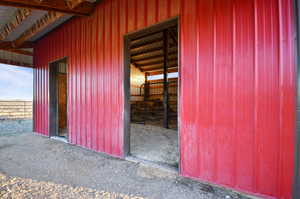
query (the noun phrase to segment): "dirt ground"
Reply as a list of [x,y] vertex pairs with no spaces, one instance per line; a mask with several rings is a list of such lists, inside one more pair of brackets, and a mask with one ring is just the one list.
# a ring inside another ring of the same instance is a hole
[[131,134],[130,138],[131,140],[131,144],[130,151],[132,155],[139,158],[156,162],[160,163],[164,163],[174,167],[178,167],[179,156],[178,143],[178,131],[170,129],[166,129],[161,127],[151,125],[137,124],[132,123],[130,132]]
[[28,133],[32,131],[32,120],[27,119],[21,120],[14,120],[8,119],[6,120],[0,119],[0,136],[7,135],[5,136],[19,134],[24,133]]
[[0,198],[73,198],[138,199],[236,199],[249,198],[227,190],[215,187],[185,178],[178,176],[176,173],[142,164],[115,158],[99,153],[93,152],[89,150],[30,133],[14,134],[14,136],[2,133],[0,137]]

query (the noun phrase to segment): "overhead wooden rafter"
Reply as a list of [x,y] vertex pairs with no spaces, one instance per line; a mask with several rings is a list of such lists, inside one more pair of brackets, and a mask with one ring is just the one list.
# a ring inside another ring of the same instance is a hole
[[[150,72],[159,71],[163,71],[163,67],[162,65],[158,65],[156,66],[155,66],[147,68],[141,68],[139,69],[143,72]],[[178,68],[178,64],[173,64],[167,67],[169,68],[166,69],[170,70],[168,69]]]
[[[3,41],[1,42],[0,40],[0,49],[15,49],[15,45],[14,42],[10,41]],[[23,43],[20,47],[21,48],[33,48],[33,43],[31,42],[27,42],[27,41]]]
[[[163,74],[163,70],[159,71],[151,72],[148,72],[149,77],[150,76],[157,75],[159,75]],[[169,70],[168,68],[168,73],[173,73],[178,72],[178,68],[170,68]]]
[[72,9],[76,8],[78,5],[86,1],[87,0],[65,0],[66,3],[69,8]]
[[[32,38],[32,37],[46,29],[48,26],[52,24],[60,18],[64,16],[64,13],[61,12],[49,11],[45,16],[40,19],[32,26],[27,30],[18,38],[14,41],[12,47],[15,48],[19,48],[23,46],[25,42]],[[86,5],[86,0],[60,0],[60,2],[63,2],[71,9],[79,7],[82,7],[82,5]],[[41,5],[42,4],[47,2],[49,1],[43,0],[45,1],[41,1]],[[34,0],[36,1],[40,1],[41,0]],[[2,1],[0,0],[0,5]],[[89,1],[88,3],[91,4]],[[28,2],[26,1],[25,1],[23,2]]]
[[48,11],[57,12],[74,15],[89,15],[94,9],[94,4],[85,0],[65,0],[67,1],[61,0],[0,0],[0,5],[5,6],[17,7],[20,8],[35,9]]
[[64,16],[64,14],[62,13],[54,12],[50,11],[43,17],[36,22],[32,27],[27,30],[17,39],[13,42],[13,46],[14,48],[18,48],[22,47],[24,43],[38,33],[42,31],[51,24],[53,23],[60,18]]
[[[160,49],[159,51],[149,52],[151,53],[139,55],[131,58],[131,62],[137,62],[144,61],[152,59],[162,58],[163,57],[163,53]],[[176,48],[174,52],[174,50],[169,52],[169,56],[175,56],[173,55],[177,56],[178,53]]]
[[[148,60],[147,62],[143,61],[145,62],[137,62],[135,63],[137,67],[145,67],[159,64],[163,64],[164,63],[164,59],[157,59],[155,60]],[[169,56],[168,61],[171,62],[176,61],[177,63],[177,57],[170,58]]]
[[0,63],[3,64],[7,64],[11,65],[20,66],[31,68],[33,68],[33,65],[32,64],[20,62],[6,59],[1,59],[0,57]]
[[[19,8],[15,16],[11,21],[4,25],[0,31],[0,50],[22,55],[33,56],[32,52],[25,50],[20,49],[23,48],[33,48],[33,43],[28,41],[33,37],[43,31],[56,21],[67,14],[75,15],[79,15],[83,16],[88,15],[93,11],[94,7],[93,1],[83,0],[0,0],[0,6],[10,6]],[[28,29],[23,32],[16,40],[12,41],[7,41],[10,34],[14,32],[19,25],[31,15],[33,9],[36,9],[48,11],[43,17],[39,19]],[[32,68],[34,64],[28,63],[24,63],[19,61],[3,58],[5,59],[0,59],[0,63],[19,66],[28,67]]]
[[134,64],[141,72],[145,72],[151,74],[164,74],[164,72],[168,73],[173,72],[178,72],[178,41],[176,33],[177,31],[177,27],[169,28],[167,31],[152,33],[148,35],[137,38],[131,40],[129,45],[131,58],[131,64]]
[[22,8],[23,9],[18,9],[14,17],[11,21],[4,25],[2,29],[0,31],[0,40],[5,40],[20,24],[31,14],[31,10],[30,9],[26,9]]
[[30,51],[19,49],[12,49],[0,48],[0,50],[2,50],[18,54],[22,55],[33,56],[33,53]]

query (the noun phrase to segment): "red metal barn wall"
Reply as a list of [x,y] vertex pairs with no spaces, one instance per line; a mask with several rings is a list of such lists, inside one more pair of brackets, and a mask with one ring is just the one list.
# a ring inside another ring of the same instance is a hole
[[103,0],[97,7],[95,13],[89,17],[76,18],[46,36],[37,43],[35,49],[35,131],[40,134],[49,135],[49,120],[48,63],[67,56],[69,61],[69,73],[68,78],[69,88],[68,113],[69,119],[70,143],[117,156],[123,156],[123,127],[124,103],[123,80],[123,35],[159,22],[174,16],[180,16],[181,51],[180,126],[181,174],[191,177],[268,197],[291,199],[294,169],[295,99],[295,32],[292,0],[118,0]]

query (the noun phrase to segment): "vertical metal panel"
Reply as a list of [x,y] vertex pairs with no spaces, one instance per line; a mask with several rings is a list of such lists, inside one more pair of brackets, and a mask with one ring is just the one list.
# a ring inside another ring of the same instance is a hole
[[[198,138],[195,119],[196,114],[192,111],[195,104],[194,92],[195,88],[194,86],[196,70],[197,46],[195,41],[197,30],[195,25],[197,17],[197,8],[196,6],[197,0],[193,0],[188,3],[182,2],[182,9],[184,16],[182,16],[181,27],[181,61],[180,70],[181,74],[180,79],[181,83],[180,94],[180,106],[181,112],[179,113],[180,117],[180,130],[181,138],[180,136],[181,164],[181,172],[186,175],[190,176],[194,176],[198,171],[197,167],[198,162],[197,159],[198,149],[197,144],[199,139]],[[190,81],[191,76],[194,81]],[[184,69],[188,66],[189,70]]]
[[233,178],[234,166],[235,144],[233,140],[235,138],[233,126],[233,83],[232,79],[233,71],[233,0],[215,0],[215,10],[216,14],[215,19],[215,24],[217,36],[215,38],[215,53],[214,76],[214,108],[215,106],[214,115],[214,128],[216,136],[215,142],[219,144],[216,147],[216,177],[221,184],[231,185],[234,180]]
[[[92,56],[91,49],[91,44],[92,40],[91,35],[90,33],[93,31],[87,31],[85,37],[90,38],[89,40],[86,40],[86,86],[86,112],[87,134],[86,133],[87,141],[87,148],[92,148],[92,130],[91,125],[93,118],[92,120],[92,115],[93,113],[91,107],[92,109],[92,103],[91,99],[93,95],[92,91],[93,92],[91,84],[92,78],[92,72],[91,74],[92,65],[91,63],[92,59],[91,54]],[[91,18],[87,21],[85,29],[88,30],[92,30]]]
[[203,0],[197,1],[182,2],[181,11],[181,54],[181,122],[181,163],[183,175],[197,178],[268,197],[285,198],[291,198],[293,179],[295,116],[294,112],[295,102],[295,72],[294,53],[295,37],[292,1],[274,0],[267,1],[251,0],[244,1],[230,0],[223,1],[219,0]]
[[[104,120],[104,145],[105,151],[110,151],[111,149],[111,136],[110,128],[111,114],[110,93],[110,86],[111,82],[110,80],[111,64],[110,66],[111,60],[111,23],[110,25],[111,19],[111,1],[105,1],[104,4],[104,31],[104,41],[103,39],[104,45],[104,75],[103,73],[104,81],[103,89],[104,99],[104,103],[103,103],[107,108],[108,109],[104,109],[104,115],[107,115],[103,118]],[[133,10],[132,13],[134,13]],[[132,7],[134,6],[129,6]]]
[[116,156],[123,156],[124,109],[123,74],[123,36],[127,33],[149,26],[171,17],[180,15],[181,51],[180,126],[181,174],[191,177],[268,197],[291,199],[294,170],[294,162],[295,94],[295,64],[293,7],[292,0],[271,0],[267,1],[253,0],[193,0],[189,1],[179,0],[102,0],[91,17],[76,17],[38,42],[35,48],[35,83],[35,131],[44,135],[49,135],[49,89],[48,62],[68,56],[69,66],[68,80],[69,86],[68,111],[68,124],[70,135],[70,142],[93,150],[107,153]]
[[[254,43],[256,39],[252,36],[255,34],[254,8],[254,1],[250,0],[246,0],[243,4],[237,4],[234,8],[234,40],[233,77],[234,127],[236,143],[236,151],[237,153],[235,157],[236,167],[236,185],[241,188],[246,188],[249,190],[254,191],[254,166],[255,168],[254,160],[255,156],[253,152],[254,148],[254,119],[253,115],[254,105],[254,84],[255,72],[253,67],[255,63]],[[247,60],[243,58],[247,56]],[[243,157],[247,154],[247,158]],[[244,161],[238,161],[242,159]]]
[[[99,56],[98,64],[98,68],[99,72],[98,71],[99,77],[99,81],[100,79],[98,90],[99,103],[99,107],[103,106],[104,102],[104,96],[102,93],[104,89],[105,85],[104,76],[104,66],[103,68],[104,62],[104,57],[105,49],[103,43],[105,39],[104,34],[105,36],[104,23],[104,7],[101,5],[99,12],[100,13],[98,26],[99,32],[99,39],[98,43],[99,51],[98,58]],[[98,146],[98,150],[103,151],[105,151],[104,144],[105,137],[104,124],[104,119],[105,115],[104,110],[106,109],[98,108],[100,113],[99,114],[98,120],[99,124],[98,129],[100,136],[99,134]],[[99,66],[101,66],[103,67],[99,67]]]
[[[256,156],[256,174],[255,183],[257,190],[262,193],[269,195],[273,194],[277,192],[278,174],[278,162],[279,153],[274,153],[274,151],[280,149],[279,140],[280,140],[279,117],[279,79],[278,46],[279,42],[278,37],[279,33],[278,18],[279,11],[277,6],[279,1],[272,1],[268,2],[264,1],[256,1],[255,5],[256,17],[256,36],[255,55],[256,59],[255,68],[255,117],[256,121],[255,122],[255,153],[260,155]],[[266,178],[270,180],[269,183],[265,183]]]
[[[214,80],[214,64],[215,38],[214,13],[214,5],[213,1],[204,1],[198,4],[198,16],[201,12],[201,16],[197,22],[197,28],[202,27],[206,28],[201,31],[197,32],[197,36],[193,36],[194,38],[198,38],[197,45],[197,64],[198,66],[201,59],[201,65],[211,67],[197,67],[197,82],[195,85],[197,90],[201,90],[201,92],[197,92],[195,97],[200,100],[195,100],[195,109],[197,113],[196,122],[198,133],[198,143],[197,147],[198,153],[197,159],[198,165],[198,178],[200,173],[202,179],[208,181],[215,181],[214,167],[215,163],[215,143],[214,139],[215,137],[213,127],[213,108]],[[183,70],[184,62],[182,59],[181,69]],[[183,34],[182,39],[185,38]],[[184,96],[180,99],[183,100]]]
[[[91,19],[90,23],[91,27],[90,35],[91,39],[90,53],[91,59],[90,61],[91,65],[91,79],[90,77],[91,85],[91,94],[90,99],[91,119],[90,124],[91,128],[94,125],[94,128],[91,129],[91,133],[90,137],[91,141],[91,145],[90,148],[92,148],[96,149],[97,147],[97,124],[92,124],[97,120],[97,109],[98,107],[96,103],[97,101],[97,95],[96,86],[97,79],[96,66],[97,66],[96,62],[97,52],[96,48],[97,42],[96,44],[97,39],[96,37],[97,33],[97,29],[95,28],[95,24],[97,24],[97,18],[96,16],[92,18]],[[98,13],[94,13],[95,16]],[[92,117],[94,116],[95,118]]]
[[[112,101],[111,99],[112,105],[112,118],[111,116],[112,122],[112,126],[115,128],[112,128],[112,153],[117,154],[122,153],[122,149],[121,147],[122,145],[120,141],[120,136],[123,132],[120,127],[122,123],[122,118],[118,113],[118,105],[121,104],[120,99],[120,95],[117,94],[121,92],[121,87],[118,86],[123,84],[122,83],[122,74],[120,70],[118,70],[118,67],[123,65],[119,58],[120,56],[120,44],[121,40],[119,39],[120,37],[120,6],[119,1],[115,0],[113,1],[112,2],[112,24],[117,24],[113,26],[112,27],[112,41],[116,40],[115,44],[112,44],[112,63],[113,69],[111,78],[115,78],[115,81],[112,82],[112,86],[111,89],[115,91],[112,96]],[[113,58],[118,58],[116,59]]]

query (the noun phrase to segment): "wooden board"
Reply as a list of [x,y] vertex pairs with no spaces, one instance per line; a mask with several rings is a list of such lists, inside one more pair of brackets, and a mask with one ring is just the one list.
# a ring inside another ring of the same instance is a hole
[[59,111],[58,110],[59,117],[58,115],[59,121],[59,129],[66,129],[67,127],[67,75],[65,74],[58,74],[58,80],[57,78],[58,88],[58,105]]

